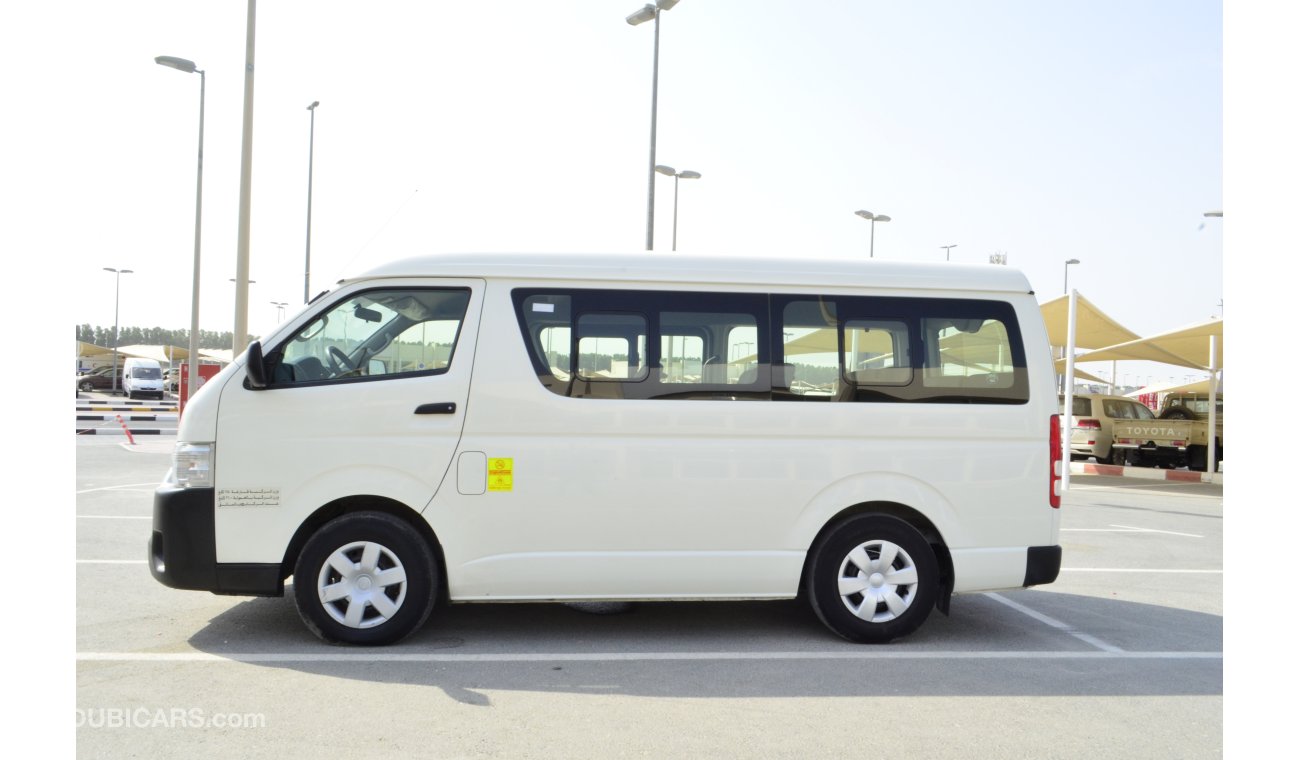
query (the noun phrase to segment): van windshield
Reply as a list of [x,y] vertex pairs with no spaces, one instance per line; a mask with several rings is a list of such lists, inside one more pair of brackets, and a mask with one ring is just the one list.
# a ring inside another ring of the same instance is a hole
[[162,379],[162,374],[161,369],[157,367],[134,367],[131,376],[137,379]]

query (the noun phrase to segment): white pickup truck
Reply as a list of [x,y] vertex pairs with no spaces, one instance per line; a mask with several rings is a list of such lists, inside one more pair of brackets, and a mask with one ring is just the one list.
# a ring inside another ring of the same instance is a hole
[[[1208,455],[1209,400],[1207,396],[1188,393],[1171,393],[1165,397],[1155,420],[1116,420],[1113,426],[1112,459],[1115,463],[1143,466],[1158,466],[1172,468],[1185,466],[1193,470],[1205,471]],[[1215,437],[1216,461],[1223,460],[1223,398],[1217,400]]]

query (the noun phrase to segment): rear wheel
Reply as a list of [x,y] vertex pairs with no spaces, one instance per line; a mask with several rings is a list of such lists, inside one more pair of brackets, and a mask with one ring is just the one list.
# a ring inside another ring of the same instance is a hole
[[1191,411],[1184,407],[1180,406],[1173,406],[1159,414],[1159,419],[1174,420],[1190,420],[1195,419],[1195,415]]
[[899,519],[882,515],[865,515],[848,519],[824,536],[814,548],[806,578],[806,589],[814,611],[826,626],[847,640],[866,643],[883,643],[915,631],[928,616],[936,601],[939,587],[938,563],[928,542],[915,528]]
[[368,645],[382,645],[396,642],[420,628],[431,614],[437,594],[436,563],[427,541],[409,524],[386,513],[360,512],[341,516],[323,526],[307,541],[294,568],[294,592],[299,613],[307,627],[324,641]]

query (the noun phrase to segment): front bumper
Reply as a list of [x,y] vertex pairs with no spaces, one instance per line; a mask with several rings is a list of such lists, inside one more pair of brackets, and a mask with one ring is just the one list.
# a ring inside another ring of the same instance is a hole
[[283,596],[283,581],[278,563],[217,563],[215,548],[215,490],[210,488],[181,489],[163,485],[155,491],[152,533],[148,549],[148,560],[152,576],[164,585],[178,589],[205,590],[219,594],[265,596]]

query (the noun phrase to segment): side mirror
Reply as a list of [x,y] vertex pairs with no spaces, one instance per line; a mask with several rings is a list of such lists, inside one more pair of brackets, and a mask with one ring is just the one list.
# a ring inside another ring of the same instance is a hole
[[254,341],[247,347],[246,366],[246,371],[249,387],[254,390],[262,390],[268,386],[262,349],[259,341]]

